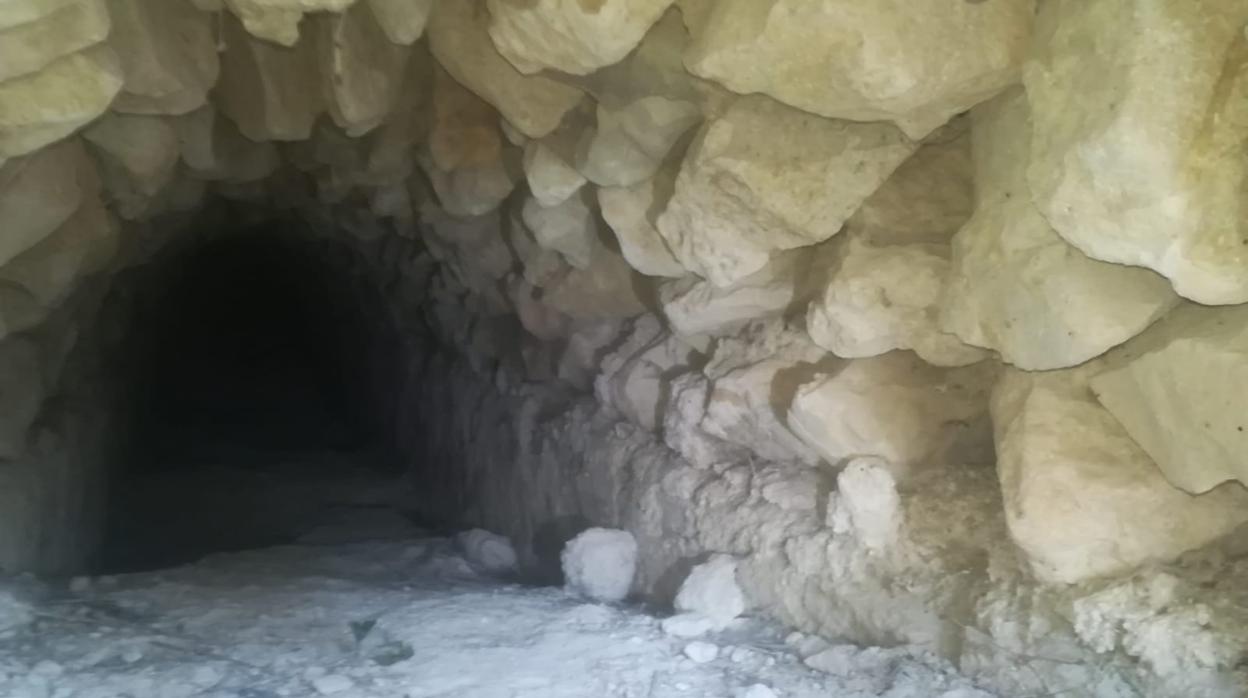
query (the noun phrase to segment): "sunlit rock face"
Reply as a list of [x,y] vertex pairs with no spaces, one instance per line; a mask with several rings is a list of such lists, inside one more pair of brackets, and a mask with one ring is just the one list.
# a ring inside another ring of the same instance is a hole
[[133,363],[117,339],[129,272],[233,227],[272,219],[348,256],[351,282],[383,299],[370,321],[393,329],[403,369],[376,379],[396,413],[386,429],[423,488],[411,505],[430,517],[501,532],[514,542],[521,573],[558,568],[553,540],[591,526],[627,530],[638,544],[634,593],[669,604],[681,572],[704,560],[730,560],[748,611],[824,637],[939,652],[1001,695],[1039,695],[1078,685],[1095,695],[1230,696],[1247,681],[1241,537],[1248,513],[1245,407],[1248,281],[1242,227],[1248,10],[1237,0],[929,0],[354,0],[0,0],[0,569],[70,572],[90,555],[113,432]]

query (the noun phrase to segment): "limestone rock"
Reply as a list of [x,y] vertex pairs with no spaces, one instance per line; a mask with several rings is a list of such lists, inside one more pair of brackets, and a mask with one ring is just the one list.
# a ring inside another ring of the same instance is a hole
[[603,218],[615,234],[624,257],[634,269],[646,275],[679,278],[687,272],[675,259],[654,223],[674,184],[674,172],[661,172],[653,178],[628,187],[605,187],[598,190],[598,200]]
[[758,271],[725,287],[717,286],[709,281],[689,278],[664,283],[660,288],[660,302],[665,316],[677,332],[688,335],[729,333],[748,321],[780,315],[809,296],[812,291],[809,275],[811,268],[822,255],[803,250],[795,250],[778,255]]
[[0,170],[0,219],[3,223],[4,232],[0,237],[0,267],[45,238],[63,224],[78,208],[83,196],[78,177],[80,168],[93,168],[78,140],[67,140],[6,163]]
[[108,0],[114,28],[109,42],[121,59],[125,80],[122,92],[112,106],[115,111],[142,114],[184,114],[203,105],[219,74],[219,67],[214,26],[211,17],[185,2],[169,2],[165,0]]
[[589,267],[594,248],[601,244],[598,239],[600,232],[599,219],[595,208],[592,204],[593,193],[583,191],[552,207],[544,207],[532,196],[525,201],[521,217],[540,247],[560,253],[569,264],[578,269],[585,269]]
[[1008,369],[993,392],[992,409],[998,456],[998,470],[1010,534],[1026,555],[1035,574],[1045,582],[1073,583],[1096,577],[1126,573],[1147,562],[1169,560],[1186,551],[1207,544],[1248,519],[1248,490],[1232,482],[1204,495],[1193,496],[1169,484],[1155,464],[1106,409],[1098,404],[1086,381],[1097,369],[1096,362],[1074,369],[1036,374]]
[[530,140],[525,144],[523,166],[530,190],[537,202],[546,207],[557,206],[577,192],[587,181],[585,177],[573,167],[551,147],[542,140]]
[[561,553],[562,568],[567,586],[571,591],[598,601],[622,601],[630,591],[637,565],[638,547],[632,533],[617,529],[589,528],[568,542]]
[[29,337],[21,335],[0,341],[0,400],[3,406],[3,416],[0,420],[0,458],[12,460],[22,455],[26,447],[28,430],[36,418],[46,395],[41,357],[42,348],[38,342]]
[[0,82],[37,71],[56,59],[103,41],[109,35],[110,19],[104,0],[79,0],[56,9],[42,19],[0,30]]
[[91,144],[99,162],[104,183],[121,216],[128,219],[138,218],[146,211],[149,203],[173,177],[180,155],[177,135],[169,121],[161,117],[109,113],[84,130],[84,139]]
[[811,245],[834,236],[854,211],[916,148],[900,131],[887,124],[864,124],[826,119],[792,109],[765,97],[754,96],[737,99],[723,116],[707,121],[694,140],[677,179],[674,195],[656,225],[681,265],[719,286],[726,286],[763,268],[772,252]]
[[1248,18],[1248,7],[1234,0],[1144,2],[1140,0],[1088,3],[1065,1],[1044,4],[1037,26],[1036,49],[1024,75],[1033,114],[1032,161],[1028,176],[1037,206],[1062,237],[1095,259],[1152,268],[1170,279],[1179,294],[1206,305],[1248,302],[1248,226],[1240,211],[1248,165],[1239,154],[1248,135],[1248,42],[1241,31]]
[[0,6],[0,30],[35,22],[52,14],[75,2],[75,0],[5,0]]
[[949,267],[945,246],[918,244],[875,247],[854,238],[848,238],[839,256],[839,267],[819,297],[810,304],[807,315],[807,330],[816,343],[840,357],[857,358],[876,356],[897,349],[911,349],[928,362],[940,366],[962,366],[984,359],[988,354],[981,349],[965,345],[956,337],[940,330],[938,324],[938,305]]
[[383,28],[366,5],[360,4],[339,15],[317,17],[320,43],[320,74],[329,112],[335,123],[351,136],[359,136],[375,128],[383,122],[396,102],[408,63],[410,49],[388,41]]
[[603,356],[598,368],[600,373],[594,384],[595,394],[601,403],[612,406],[631,422],[653,432],[663,424],[666,388],[670,375],[688,367],[693,360],[694,350],[690,345],[663,328],[658,318],[650,313],[635,319],[628,331],[610,353]]
[[673,0],[603,0],[587,3],[580,0],[488,0],[490,18],[489,33],[498,51],[522,73],[531,74],[547,69],[583,76],[623,59],[641,40],[648,30],[662,15]]
[[416,42],[423,34],[435,0],[367,0],[368,5],[375,16],[378,23],[392,42],[402,45],[410,45]]
[[846,223],[846,233],[875,245],[922,243],[947,243],[968,220],[974,209],[974,172],[968,119],[961,117],[932,134],[862,205]]
[[422,43],[412,48],[408,64],[404,72],[404,81],[399,91],[393,108],[384,123],[370,134],[367,168],[372,173],[381,175],[400,174],[407,175],[413,171],[413,147],[427,140],[431,124],[431,112],[433,81],[433,59],[428,53],[426,45]]
[[299,25],[304,13],[325,11],[330,12],[342,12],[358,0],[223,0],[229,9],[240,19],[247,31],[259,39],[270,41],[286,47],[295,46],[299,40]]
[[116,56],[107,46],[98,45],[84,51],[57,59],[37,72],[0,83],[0,158],[12,158],[32,151],[65,137],[103,113],[123,85],[121,66]]
[[443,67],[458,81],[490,103],[516,128],[530,138],[540,138],[556,128],[565,113],[581,100],[581,90],[541,76],[524,76],[494,50],[485,24],[488,20],[484,0],[464,0],[460,2],[439,2],[433,11],[428,26],[430,49]]
[[610,110],[598,104],[596,125],[588,137],[583,150],[578,153],[578,169],[591,181],[602,186],[627,186],[638,183],[655,175],[666,157],[681,137],[703,119],[700,110],[692,102],[673,100],[658,95],[644,97],[618,109]]
[[616,251],[600,244],[594,247],[590,265],[585,269],[568,268],[553,275],[544,285],[541,299],[544,304],[578,321],[631,317],[647,310],[644,299],[647,295],[644,282]]
[[954,239],[951,275],[942,309],[942,326],[969,344],[995,349],[1006,362],[1028,370],[1043,370],[1078,365],[1137,335],[1179,301],[1163,278],[1147,270],[1116,265],[1090,259],[1061,239],[1031,203],[1026,182],[1029,136],[1027,104],[1021,90],[1011,90],[973,111],[977,206],[975,214]]
[[682,583],[673,604],[677,612],[696,613],[712,620],[714,627],[723,628],[745,611],[747,606],[745,596],[736,581],[737,560],[730,555],[716,554],[705,562],[695,566]]
[[270,143],[257,143],[241,135],[234,123],[220,115],[209,104],[199,109],[171,120],[177,138],[182,161],[197,177],[207,180],[224,180],[243,182],[259,180],[273,173],[280,166],[276,148]]
[[875,457],[853,458],[837,476],[837,490],[829,495],[827,519],[831,520],[834,533],[851,533],[863,547],[878,552],[893,546],[900,539],[904,516],[895,481],[887,462]]
[[834,466],[851,457],[872,456],[881,457],[900,472],[942,458],[951,445],[987,413],[988,394],[996,369],[987,361],[966,368],[946,369],[935,368],[906,352],[894,352],[876,357],[850,361],[839,371],[818,376],[799,387],[788,411],[789,428]]
[[830,117],[860,121],[894,120],[909,136],[919,139],[957,114],[1017,81],[1030,34],[1034,7],[1033,0],[994,0],[990,3],[943,0],[918,6],[901,2],[863,3],[852,0],[784,0],[762,3],[751,0],[723,0],[709,8],[685,60],[693,74],[720,82],[740,94],[761,92],[800,109]]
[[1243,389],[1248,379],[1248,305],[1219,309],[1185,304],[1113,356],[1115,367],[1092,378],[1091,385],[1098,399],[1157,464],[1169,482],[1191,493],[1203,493],[1231,479],[1248,484],[1248,397]]
[[314,123],[325,107],[321,91],[315,40],[305,40],[290,48],[284,48],[249,36],[238,22],[226,16],[223,22],[223,38],[227,48],[221,58],[221,74],[216,93],[216,103],[221,112],[233,120],[243,135],[255,141],[297,141],[310,137]]
[[[117,251],[119,227],[93,191],[86,196],[77,211],[49,236],[12,260],[0,270],[0,322],[0,338],[32,328],[45,320],[51,311],[65,300],[83,277],[100,270]],[[82,176],[93,179],[94,172]]]

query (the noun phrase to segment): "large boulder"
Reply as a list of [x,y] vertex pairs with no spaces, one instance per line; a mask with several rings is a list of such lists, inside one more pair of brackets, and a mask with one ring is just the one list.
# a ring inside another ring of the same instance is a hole
[[939,326],[938,305],[949,269],[948,246],[922,243],[899,245],[873,246],[854,236],[844,240],[838,259],[837,269],[819,296],[810,304],[807,314],[807,330],[816,343],[840,357],[861,358],[880,355],[896,349],[911,349],[931,364],[942,366],[959,366],[974,363],[987,357],[986,351],[965,344],[955,336],[942,331]]
[[639,43],[648,30],[663,14],[674,0],[601,0],[594,2],[575,0],[487,0],[490,16],[489,33],[498,51],[522,73],[531,74],[546,70],[555,70],[577,75],[584,75],[621,60]]
[[206,180],[223,180],[237,182],[257,181],[273,173],[280,164],[276,147],[271,142],[258,143],[241,135],[235,125],[208,104],[197,110],[169,120],[177,137],[182,161],[195,177]]
[[147,211],[150,203],[173,178],[180,155],[178,137],[169,120],[162,117],[108,113],[84,131],[83,137],[90,144],[100,166],[100,174],[119,215],[127,219],[137,219]]
[[0,267],[52,233],[77,210],[83,195],[78,177],[79,168],[93,168],[79,140],[70,139],[8,162],[0,170],[0,221],[4,231],[0,238]]
[[401,45],[410,45],[416,42],[423,34],[435,0],[367,0],[368,5],[375,16],[378,23],[391,41]]
[[296,45],[299,40],[299,25],[305,12],[342,12],[358,0],[224,0],[225,5],[239,18],[247,31],[259,39],[289,47]]
[[704,124],[687,154],[676,183],[675,193],[658,221],[658,229],[682,266],[720,286],[727,286],[763,268],[773,252],[816,244],[836,234],[857,207],[914,151],[915,145],[893,126],[885,124],[865,124],[827,119],[793,109],[761,95],[740,98],[722,115]]
[[338,15],[327,15],[316,18],[320,45],[320,74],[328,110],[335,123],[351,136],[359,136],[375,128],[385,120],[398,98],[411,50],[388,40],[382,26],[368,7],[362,3]]
[[788,426],[831,465],[838,465],[853,457],[874,456],[884,459],[900,476],[909,469],[957,455],[950,450],[972,434],[987,415],[989,393],[997,368],[987,361],[964,368],[945,369],[933,367],[909,352],[898,351],[876,357],[849,361],[837,371],[817,375],[797,389],[788,413]]
[[517,129],[529,138],[539,138],[556,129],[566,112],[580,102],[583,93],[578,89],[543,76],[526,76],[519,72],[496,51],[487,30],[488,13],[483,0],[463,0],[456,2],[439,2],[434,9],[427,29],[431,51],[445,69],[457,80],[491,104]]
[[1095,259],[1152,268],[1170,279],[1179,294],[1206,305],[1248,302],[1248,223],[1242,214],[1242,194],[1248,166],[1241,152],[1248,135],[1248,47],[1242,31],[1248,20],[1248,6],[1238,0],[1060,0],[1042,4],[1033,55],[1025,67],[1024,78],[1034,120],[1029,182],[1039,209],[1062,237]]
[[122,69],[116,54],[105,45],[96,45],[86,50],[57,59],[38,71],[0,83],[0,159],[7,159],[28,153],[67,136],[96,118],[106,110],[123,85]]
[[599,239],[601,225],[593,198],[593,192],[582,191],[553,206],[543,206],[533,197],[526,198],[522,210],[522,219],[538,245],[545,249],[558,252],[568,264],[578,269],[585,269],[589,267],[595,248],[602,244]]
[[221,58],[221,75],[216,91],[216,103],[221,112],[233,120],[243,135],[255,141],[295,141],[309,138],[317,118],[325,109],[315,42],[309,38],[299,42],[290,49],[251,37],[237,21],[226,15],[223,20],[223,38],[226,48]]
[[598,189],[598,200],[603,218],[615,234],[623,256],[638,271],[649,276],[678,277],[686,275],[686,271],[676,260],[655,226],[655,221],[674,184],[675,169],[666,168],[653,178],[628,187],[606,187]]
[[718,81],[738,93],[762,92],[790,105],[824,116],[861,121],[893,120],[912,137],[920,138],[963,111],[1017,81],[1030,34],[1034,7],[1034,0],[995,0],[988,2],[941,0],[917,4],[896,1],[863,3],[856,0],[721,0],[705,10],[706,16],[695,23],[695,39],[685,60],[693,74]]
[[1191,493],[1204,493],[1231,479],[1248,485],[1248,392],[1248,306],[1212,308],[1188,304],[1178,309],[1111,357],[1115,367],[1092,378],[1091,387],[1100,401],[1153,460],[1171,483]]
[[1144,330],[1179,301],[1163,277],[1147,270],[1092,260],[1060,238],[1030,201],[1026,180],[1030,135],[1027,102],[1020,88],[1004,94],[973,110],[977,206],[973,217],[954,238],[952,271],[942,309],[942,326],[970,344],[996,350],[1006,362],[1028,370],[1043,370],[1077,365],[1099,355]]
[[184,114],[205,104],[208,93],[217,80],[219,72],[216,31],[211,16],[198,10],[186,2],[169,2],[165,0],[108,0],[113,26],[109,41],[121,60],[126,81],[122,91],[112,106],[115,111],[142,114]]
[[992,395],[992,411],[998,459],[997,465],[1010,535],[1024,553],[1038,579],[1049,582],[1074,583],[1098,577],[1127,573],[1145,563],[1168,560],[1213,541],[1248,520],[1248,490],[1233,482],[1198,497],[1174,487],[1113,416],[1098,403],[1086,381],[1101,368],[1098,361],[1073,369],[1032,374],[1008,368]]
[[77,0],[54,10],[48,15],[37,20],[7,28],[0,28],[0,82],[37,71],[57,58],[79,51],[102,41],[108,36],[110,28],[109,12],[104,0]]

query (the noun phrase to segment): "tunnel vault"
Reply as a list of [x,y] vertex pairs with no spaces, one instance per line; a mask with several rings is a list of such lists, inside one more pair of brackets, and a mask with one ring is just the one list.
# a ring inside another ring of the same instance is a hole
[[[370,449],[402,476],[404,505],[428,520],[507,533],[532,578],[556,581],[554,559],[564,540],[590,524],[627,529],[640,545],[635,593],[664,602],[689,564],[715,552],[733,556],[752,611],[806,631],[858,642],[925,646],[1008,695],[1046,694],[1071,684],[1091,695],[1235,695],[1248,661],[1245,574],[1248,273],[1242,205],[1246,13],[1241,1],[1011,0],[933,2],[900,10],[893,3],[618,0],[587,2],[487,0],[0,0],[0,569],[55,574],[77,571],[143,528],[121,484],[224,442],[256,448]],[[1160,42],[1173,60],[1143,60]]]

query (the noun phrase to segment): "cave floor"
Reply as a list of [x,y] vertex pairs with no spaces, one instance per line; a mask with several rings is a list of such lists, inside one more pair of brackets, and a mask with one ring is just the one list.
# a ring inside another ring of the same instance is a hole
[[[254,549],[210,554],[190,564],[50,583],[17,578],[0,583],[0,696],[19,698],[266,698],[332,695],[342,698],[502,698],[720,696],[862,696],[974,698],[987,697],[940,660],[896,650],[845,648],[834,663],[817,672],[803,663],[801,651],[828,647],[820,640],[797,637],[761,620],[741,619],[733,628],[699,639],[716,647],[716,658],[698,663],[686,656],[691,641],[664,634],[658,618],[639,606],[589,603],[559,588],[527,586],[478,573],[458,551],[453,539],[429,533],[392,508],[378,506],[396,486],[374,479],[310,478],[303,468],[304,493],[285,500],[318,499],[331,492],[347,500],[310,525],[291,542]],[[255,486],[258,475],[241,471],[222,481]],[[285,479],[270,471],[262,476],[278,487]]]

